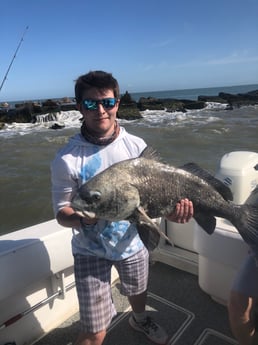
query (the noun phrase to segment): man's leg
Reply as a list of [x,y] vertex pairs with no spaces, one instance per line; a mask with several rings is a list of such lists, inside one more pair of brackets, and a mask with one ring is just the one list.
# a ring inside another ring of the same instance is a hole
[[106,260],[93,256],[83,256],[77,255],[75,257],[74,266],[76,286],[79,303],[80,315],[80,332],[74,345],[101,345],[103,342],[106,334],[106,330],[116,312],[112,301],[110,284],[112,263]]
[[78,337],[74,345],[101,345],[103,342],[106,335],[106,331],[100,331],[102,332],[94,333],[85,333],[81,332]]
[[137,313],[141,313],[145,312],[146,303],[147,299],[147,290],[144,291],[144,292],[138,295],[132,296],[128,296],[128,299],[132,308],[133,312]]
[[119,273],[121,284],[121,293],[126,296],[127,295],[133,311],[129,319],[129,323],[133,329],[143,333],[152,341],[158,344],[165,344],[168,337],[166,332],[149,316],[145,310],[146,306],[149,265],[149,254],[145,247],[136,254],[116,264],[117,269]]
[[228,305],[228,312],[231,329],[233,334],[240,345],[258,345],[258,342],[253,339],[258,336],[255,333],[254,308],[258,294],[258,270],[256,261],[253,255],[248,255],[240,268],[231,288]]
[[255,331],[255,327],[253,321],[251,317],[252,314],[253,300],[252,298],[244,295],[236,291],[231,291],[230,296],[228,307],[229,319],[231,327],[232,332],[235,337],[238,341],[240,345],[253,345],[253,338]]

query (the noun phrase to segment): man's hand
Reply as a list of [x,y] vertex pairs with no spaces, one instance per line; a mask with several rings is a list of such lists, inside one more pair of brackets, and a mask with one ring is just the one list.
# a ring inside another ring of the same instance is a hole
[[187,223],[192,218],[194,213],[193,206],[192,202],[187,199],[182,199],[181,201],[177,203],[176,207],[173,213],[166,215],[166,218],[170,221],[180,223]]
[[91,218],[78,212],[74,211],[71,207],[67,206],[59,210],[56,216],[58,223],[62,225],[62,226],[76,228],[78,229],[83,226],[95,224],[98,220],[95,218]]

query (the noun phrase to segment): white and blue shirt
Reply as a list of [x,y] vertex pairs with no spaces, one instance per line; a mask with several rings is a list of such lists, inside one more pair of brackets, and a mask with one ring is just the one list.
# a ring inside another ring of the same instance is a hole
[[[53,206],[55,214],[61,209],[66,206],[70,206],[70,202],[80,186],[94,176],[115,163],[124,160],[138,157],[147,146],[145,142],[140,138],[130,134],[122,127],[120,127],[120,132],[118,137],[111,143],[106,146],[99,146],[86,141],[80,134],[74,135],[69,141],[57,154],[51,165],[52,193]],[[72,250],[74,255],[78,254],[85,255],[94,255],[112,260],[119,260],[124,259],[138,252],[143,246],[135,226],[127,221],[112,222],[104,220],[99,220],[96,224],[77,229],[73,229]]]

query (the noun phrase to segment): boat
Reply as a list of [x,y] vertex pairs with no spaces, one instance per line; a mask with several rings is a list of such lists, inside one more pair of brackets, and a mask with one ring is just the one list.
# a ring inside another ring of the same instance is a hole
[[[218,218],[215,232],[211,235],[206,234],[193,219],[188,224],[179,224],[160,219],[160,227],[173,243],[173,245],[162,238],[157,248],[151,253],[150,280],[147,309],[156,315],[169,331],[169,345],[237,344],[231,333],[227,317],[226,307],[232,282],[240,264],[248,253],[248,247],[234,227],[226,220]],[[78,328],[78,305],[74,280],[73,261],[71,250],[72,229],[62,227],[53,219],[42,223],[0,236],[0,345],[31,345],[71,344]],[[232,189],[235,203],[243,204],[258,182],[258,153],[246,151],[235,151],[224,155],[220,162],[216,176]],[[115,268],[112,272],[112,290],[116,307],[118,313],[109,328],[105,344],[139,344],[143,345],[151,343],[140,333],[129,331],[128,320],[130,309],[126,298],[118,294],[119,281]]]

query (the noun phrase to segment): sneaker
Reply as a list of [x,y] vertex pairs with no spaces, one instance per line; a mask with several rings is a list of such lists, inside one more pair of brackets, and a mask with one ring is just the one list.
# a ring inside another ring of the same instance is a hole
[[157,344],[165,344],[168,339],[168,335],[167,334],[152,318],[148,317],[147,316],[146,321],[140,323],[136,321],[133,315],[131,315],[129,319],[129,323],[132,328],[143,333],[147,336],[147,338]]

